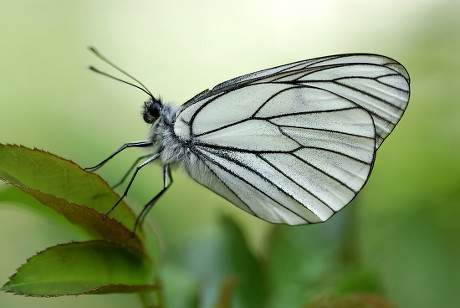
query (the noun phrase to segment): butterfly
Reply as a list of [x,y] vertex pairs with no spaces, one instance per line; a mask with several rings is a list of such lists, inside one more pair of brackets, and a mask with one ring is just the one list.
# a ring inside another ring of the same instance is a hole
[[[179,107],[156,98],[142,83],[115,65],[93,48],[89,48],[100,58],[135,81],[138,85],[116,78],[90,66],[94,71],[139,88],[149,95],[142,112],[144,121],[150,125],[146,141],[126,143],[98,165],[87,169],[93,172],[121,151],[130,147],[146,147],[150,153],[139,158],[144,160],[136,169],[119,202],[125,197],[137,173],[145,166],[154,162],[161,163],[163,176],[163,189],[144,206],[135,223],[134,230],[144,220],[147,213],[172,183],[171,168],[178,165],[195,181],[221,196],[244,211],[268,222],[294,225],[324,222],[353,200],[368,180],[374,164],[377,150],[399,122],[407,107],[410,95],[410,77],[405,68],[394,59],[374,54],[342,54],[300,61],[255,72],[232,79],[200,93]],[[117,203],[106,215],[116,207]]]

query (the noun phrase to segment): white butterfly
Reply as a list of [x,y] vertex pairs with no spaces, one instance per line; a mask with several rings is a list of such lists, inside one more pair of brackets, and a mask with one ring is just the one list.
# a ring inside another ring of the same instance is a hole
[[[362,188],[370,176],[377,150],[399,121],[407,106],[410,94],[410,78],[404,67],[394,60],[383,56],[370,54],[342,54],[301,61],[256,72],[227,81],[199,94],[180,107],[158,100],[138,81],[115,66],[142,86],[138,87],[152,97],[144,105],[143,115],[146,122],[151,124],[147,141],[127,143],[100,164],[89,169],[94,171],[126,147],[151,147],[151,154],[143,156],[147,160],[138,166],[122,198],[126,195],[135,176],[142,167],[158,159],[163,167],[164,187],[142,210],[135,227],[172,182],[170,166],[179,165],[197,182],[218,194],[243,210],[266,221],[293,225],[323,222],[350,202]],[[113,64],[92,49],[104,61]],[[97,72],[107,75],[93,68]]]

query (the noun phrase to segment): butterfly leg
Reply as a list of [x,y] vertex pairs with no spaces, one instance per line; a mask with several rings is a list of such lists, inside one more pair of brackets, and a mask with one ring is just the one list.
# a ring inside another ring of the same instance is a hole
[[103,219],[106,219],[107,217],[115,208],[122,200],[123,198],[127,196],[129,190],[138,172],[145,166],[149,164],[155,160],[161,155],[157,153],[157,154],[150,155],[148,159],[137,167],[128,184],[122,196],[121,197],[109,211],[105,214]]
[[170,165],[164,165],[163,168],[163,174],[164,186],[162,190],[156,195],[145,205],[140,213],[137,218],[133,229],[133,235],[134,237],[138,225],[142,225],[144,221],[146,216],[150,210],[154,205],[156,202],[162,195],[171,185],[173,182],[173,180],[169,166]]
[[149,154],[145,155],[138,157],[134,163],[131,166],[128,170],[123,176],[120,181],[112,186],[112,189],[114,189],[123,183],[131,172],[137,165],[141,160],[148,158],[152,156],[152,154]]
[[154,144],[150,141],[143,141],[139,142],[131,142],[123,144],[123,145],[112,154],[100,163],[92,167],[84,168],[85,171],[89,171],[91,172],[95,171],[101,167],[111,159],[123,150],[130,147],[148,147],[153,145]]

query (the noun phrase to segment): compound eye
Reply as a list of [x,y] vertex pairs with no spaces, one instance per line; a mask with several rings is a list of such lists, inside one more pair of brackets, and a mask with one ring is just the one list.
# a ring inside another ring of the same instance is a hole
[[154,118],[158,118],[160,114],[160,104],[156,103],[152,103],[154,104],[150,104],[148,110],[149,114]]
[[143,114],[143,118],[146,123],[151,124],[157,120],[155,119],[158,119],[160,115],[161,106],[161,102],[159,100],[153,99],[148,100],[150,101],[145,102],[142,114]]

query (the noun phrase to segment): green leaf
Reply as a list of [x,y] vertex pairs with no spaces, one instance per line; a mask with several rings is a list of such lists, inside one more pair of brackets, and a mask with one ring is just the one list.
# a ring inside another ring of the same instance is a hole
[[53,209],[60,214],[67,218],[70,222],[83,228],[94,237],[108,240],[132,247],[140,251],[144,249],[143,244],[139,237],[132,237],[132,231],[118,221],[109,217],[103,220],[103,214],[85,206],[69,202],[62,198],[59,198],[51,194],[47,194],[35,189],[33,189],[16,184],[8,182],[2,179],[3,182],[9,186],[12,186],[24,192],[38,200],[41,203]]
[[[208,237],[202,237],[188,240],[186,245],[179,247],[177,251],[172,252],[167,267],[171,269],[176,268],[183,270],[182,275],[185,275],[184,271],[191,277],[197,280],[193,288],[200,290],[199,301],[203,307],[264,307],[266,298],[266,285],[263,278],[261,262],[252,254],[248,247],[242,231],[236,223],[225,216],[221,223],[219,232],[214,233]],[[176,286],[180,286],[185,278],[181,277],[179,282],[170,281],[171,288],[174,292],[169,294],[166,288],[167,301],[170,307],[184,307],[183,299],[176,299]],[[190,294],[191,289],[184,290],[184,294]],[[187,307],[191,307],[194,303],[189,303]],[[189,301],[194,299],[190,296]]]
[[271,286],[270,299],[271,307],[301,307],[312,298],[320,294],[331,294],[339,292],[360,291],[374,291],[379,287],[371,273],[364,270],[359,264],[358,254],[356,250],[356,226],[353,214],[353,205],[349,206],[324,224],[298,226],[294,227],[278,225],[274,227],[269,241],[267,265],[268,269],[268,278]]
[[54,246],[40,252],[29,259],[26,264],[22,265],[4,286],[2,290],[30,296],[54,296],[67,295],[136,292],[149,290],[159,287],[151,284],[153,270],[151,261],[142,253],[136,250],[118,245],[107,241],[97,240],[84,242],[75,242]]
[[[119,195],[113,191],[107,183],[96,174],[87,172],[73,162],[59,157],[51,153],[36,149],[32,149],[22,146],[0,144],[0,177],[22,189],[36,198],[41,198],[44,204],[50,206],[51,194],[75,205],[84,205],[92,208],[100,213],[105,213],[119,200]],[[136,217],[123,200],[111,214],[112,218],[117,220],[128,229],[133,228]],[[73,211],[88,211],[80,209],[69,209],[69,211],[63,211],[61,206],[61,214],[66,215]],[[97,227],[93,226],[87,230],[93,235]],[[137,233],[142,239],[143,235],[141,229]],[[89,223],[81,226],[88,227],[93,223]],[[99,221],[103,228],[104,223]],[[71,217],[65,216],[71,221]],[[110,238],[117,236],[112,234]]]

